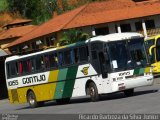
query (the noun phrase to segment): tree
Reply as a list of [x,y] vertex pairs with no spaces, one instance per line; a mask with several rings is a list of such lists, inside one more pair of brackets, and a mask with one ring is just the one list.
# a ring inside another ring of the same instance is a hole
[[65,12],[73,9],[80,6],[80,5],[85,4],[89,2],[97,1],[99,0],[74,0],[79,2],[75,2],[75,5],[70,5],[68,0],[1,0],[4,1],[8,1],[8,5],[9,11],[13,13],[17,12],[21,14],[23,16],[21,17],[32,19],[35,24],[40,24],[47,21],[48,20],[52,17],[53,17],[53,12],[55,12],[59,14],[61,14]]
[[87,33],[83,33],[82,31],[75,29],[71,29],[67,31],[64,31],[62,37],[61,37],[59,42],[60,46],[69,44],[81,41],[84,41],[89,38],[89,35]]
[[49,1],[55,1],[53,0],[22,0],[24,1],[20,0],[8,0],[9,6],[9,11],[13,13],[15,12],[19,12],[22,16],[30,19],[34,19],[33,20],[35,24],[39,24],[46,21],[52,17],[52,12],[50,12],[51,10],[49,11],[48,7],[49,3]]
[[7,0],[0,0],[0,12],[6,11],[8,7],[8,3]]

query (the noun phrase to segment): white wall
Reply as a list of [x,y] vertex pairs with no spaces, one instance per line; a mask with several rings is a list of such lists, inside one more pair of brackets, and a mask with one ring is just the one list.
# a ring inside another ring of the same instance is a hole
[[[118,24],[119,25],[122,24],[129,23],[131,25],[131,29],[134,33],[135,31],[136,33],[135,22],[148,20],[154,19],[155,23],[155,27],[158,28],[160,28],[160,15],[155,15],[157,16],[152,16],[141,18],[134,19],[121,21],[120,22],[108,23],[99,25],[91,26],[83,27],[82,30],[90,35],[94,35],[91,33],[94,33],[94,28],[101,26],[99,27],[101,27],[105,26],[104,27],[108,26],[110,34],[111,33],[116,33],[116,27],[115,28],[116,24],[118,28]],[[119,31],[120,33],[120,29],[119,27]],[[117,31],[118,29],[117,27]]]

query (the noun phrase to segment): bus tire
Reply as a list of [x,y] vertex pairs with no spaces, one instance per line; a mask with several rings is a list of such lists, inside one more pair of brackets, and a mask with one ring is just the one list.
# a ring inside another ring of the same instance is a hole
[[92,102],[95,102],[99,100],[99,96],[98,91],[96,86],[92,81],[89,85],[88,89],[88,93],[90,96]]
[[60,99],[56,99],[56,103],[60,105],[64,104],[68,104],[70,102],[70,98],[64,98]]
[[124,90],[124,93],[126,97],[129,97],[134,95],[134,89],[127,89],[129,90]]
[[38,103],[36,99],[36,97],[33,91],[29,91],[29,93],[27,95],[27,100],[31,108],[35,108],[38,107]]

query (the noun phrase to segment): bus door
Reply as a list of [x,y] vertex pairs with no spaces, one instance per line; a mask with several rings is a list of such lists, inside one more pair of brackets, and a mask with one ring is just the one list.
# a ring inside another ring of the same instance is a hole
[[99,63],[101,71],[102,76],[103,80],[102,78],[103,91],[106,93],[109,93],[111,90],[111,82],[108,75],[110,63],[109,62],[107,53],[103,52],[99,52],[98,55],[99,59]]
[[98,56],[99,56],[100,69],[101,69],[102,78],[107,78],[108,76],[106,62],[105,57],[103,52],[99,52]]
[[92,60],[92,65],[93,67],[96,71],[98,75],[102,75],[103,78],[107,78],[106,70],[105,63],[105,57],[103,51],[103,43],[99,42],[97,42],[93,43],[95,42],[91,43],[91,54],[92,58],[91,56]]
[[156,42],[156,61],[159,62],[160,60],[160,38],[158,38]]

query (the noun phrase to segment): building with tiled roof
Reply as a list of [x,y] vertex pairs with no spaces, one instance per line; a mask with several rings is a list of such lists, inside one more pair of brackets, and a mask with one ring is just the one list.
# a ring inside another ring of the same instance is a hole
[[55,17],[47,22],[41,25],[37,28],[31,32],[13,42],[7,46],[8,48],[13,49],[20,47],[24,47],[29,42],[28,46],[34,46],[33,50],[34,49],[36,49],[40,47],[35,47],[38,40],[43,41],[40,43],[44,43],[46,47],[50,47],[49,41],[54,40],[54,43],[52,43],[52,46],[56,46],[57,43],[63,32],[64,31],[69,29],[76,28],[82,30],[82,31],[87,33],[91,36],[103,35],[111,33],[122,32],[130,32],[134,31],[142,33],[145,37],[147,37],[151,35],[158,34],[160,30],[160,1],[158,0],[105,0],[107,1],[95,2],[84,5],[83,6],[76,9]]
[[3,48],[10,43],[19,38],[25,35],[37,27],[33,25],[26,25],[28,26],[23,26],[11,28],[7,30],[4,30],[3,33],[0,34],[0,42],[1,48]]
[[16,18],[18,19],[16,19],[9,23],[3,26],[4,29],[7,29],[18,26],[24,26],[29,24],[33,21],[29,19]]
[[0,32],[0,48],[2,49],[9,44],[13,42],[17,39],[25,35],[37,27],[33,25],[30,25],[32,21],[33,20],[23,19],[18,18],[3,26],[3,30],[4,31]]
[[32,30],[36,28],[36,26],[32,25],[30,25],[31,21],[32,20],[19,19],[17,19],[8,24],[3,27],[3,31],[1,32],[0,33],[0,67],[1,65],[0,70],[0,91],[4,91],[1,93],[0,94],[0,99],[8,97],[7,96],[7,91],[5,78],[4,65],[5,59],[7,56],[12,54],[8,49],[4,49],[4,47],[5,47],[9,44],[15,41],[21,37],[32,31]]
[[[25,42],[29,42],[29,43],[31,42],[27,40],[31,40],[34,39],[35,41],[28,45],[29,46],[34,46],[36,50],[37,48],[37,47],[40,48],[42,48],[38,46],[36,47],[36,39],[37,41],[42,38],[43,38],[44,36],[46,41],[43,40],[44,43],[46,43],[46,47],[49,46],[53,46],[54,43],[51,42],[54,42],[50,39],[54,39],[58,37],[59,36],[59,32],[58,34],[57,31],[61,31],[65,26],[67,24],[78,14],[80,14],[78,13],[86,7],[84,6],[81,7],[72,11],[66,13],[62,15],[60,15],[39,26],[33,31],[22,37],[11,43],[7,46],[8,48],[13,46],[18,45],[22,43],[21,48],[25,47]],[[20,52],[19,50],[16,51]],[[15,49],[14,50],[15,52]]]

